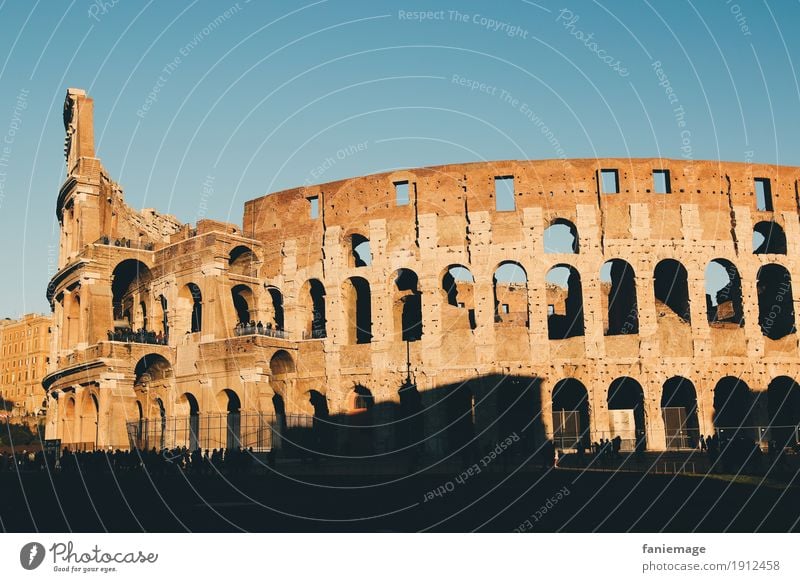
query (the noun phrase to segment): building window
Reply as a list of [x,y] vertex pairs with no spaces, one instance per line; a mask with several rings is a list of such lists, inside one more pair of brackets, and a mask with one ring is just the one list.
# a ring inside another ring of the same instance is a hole
[[766,178],[755,178],[756,203],[758,211],[773,211],[772,197],[770,179]]
[[514,192],[515,194],[514,180],[513,176],[500,176],[494,178],[495,186],[495,195],[496,211],[511,211],[515,210],[515,205]]
[[310,215],[310,219],[319,219],[319,196],[313,196],[306,199],[309,201]]
[[618,169],[600,169],[601,187],[601,193],[610,194],[619,193],[619,186]]
[[655,193],[662,194],[667,194],[671,193],[670,177],[669,170],[658,169],[653,171],[653,189]]
[[410,190],[408,181],[403,181],[394,183],[395,191],[396,205],[401,206],[408,205],[410,201]]

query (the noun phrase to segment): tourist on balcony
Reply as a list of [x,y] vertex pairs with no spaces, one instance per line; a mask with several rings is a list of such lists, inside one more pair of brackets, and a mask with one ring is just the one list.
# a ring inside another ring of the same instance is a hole
[[256,325],[256,329],[258,334],[263,334],[264,328],[264,327],[261,321],[259,320]]

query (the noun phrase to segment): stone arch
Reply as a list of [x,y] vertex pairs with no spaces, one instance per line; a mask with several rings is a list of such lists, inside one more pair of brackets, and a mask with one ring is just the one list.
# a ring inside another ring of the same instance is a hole
[[67,307],[65,315],[66,323],[66,331],[65,329],[66,343],[65,348],[74,349],[81,340],[82,316],[80,295],[76,293],[72,293],[67,303]]
[[741,328],[744,324],[744,315],[741,282],[739,272],[735,265],[727,259],[718,258],[709,262],[706,268],[705,276],[706,299],[708,320],[711,325],[725,327],[729,326]]
[[575,448],[579,446],[588,447],[590,443],[590,408],[587,388],[578,380],[571,377],[558,381],[553,389],[552,398],[553,430],[554,441],[556,448]]
[[779,264],[772,263],[761,266],[757,274],[757,291],[759,310],[759,324],[762,334],[771,339],[779,339],[796,332],[795,323],[795,315],[791,276],[786,268]]
[[242,404],[237,392],[229,388],[221,390],[217,395],[216,400],[218,410],[224,413],[225,436],[224,447],[229,450],[241,448],[241,412]]
[[356,384],[347,396],[346,403],[348,418],[345,443],[345,453],[361,455],[373,453],[374,431],[373,410],[375,399],[370,389],[361,384]]
[[754,226],[753,233],[753,254],[787,254],[787,244],[785,232],[781,226],[777,222],[771,221],[761,221]]
[[668,309],[681,320],[687,323],[691,321],[690,308],[690,299],[688,287],[688,274],[686,268],[678,261],[674,259],[664,259],[657,264],[654,271],[654,293],[656,301],[656,307],[659,312],[664,308]]
[[282,399],[290,396],[290,390],[292,386],[292,381],[296,376],[296,367],[293,357],[285,350],[277,350],[272,356],[269,363],[270,373],[270,384],[274,393],[280,395]]
[[[619,436],[622,440],[622,450],[645,450],[647,441],[647,435],[646,418],[644,404],[644,392],[640,382],[630,377],[621,377],[616,379],[610,384],[607,396],[607,404],[609,412],[609,419],[610,439]],[[611,413],[618,410],[616,414]]]
[[665,429],[666,449],[672,449],[695,448],[700,436],[699,431],[696,391],[692,381],[680,376],[674,376],[665,381],[662,388],[661,409]]
[[770,440],[774,442],[779,451],[793,446],[800,441],[800,398],[800,385],[792,378],[785,376],[780,376],[773,379],[768,386],[767,392],[768,410],[770,430]]
[[568,264],[556,264],[548,271],[545,278],[546,284],[546,294],[548,330],[548,339],[563,339],[584,335],[584,320],[582,287],[580,274],[576,268]]
[[372,342],[372,311],[370,286],[367,280],[361,277],[350,277],[344,282],[342,290],[342,297],[345,319],[347,344],[363,344]]
[[284,330],[284,300],[283,295],[279,288],[268,284],[265,288],[269,296],[265,315],[266,319],[265,324],[271,324],[274,329],[281,332]]
[[178,308],[183,317],[186,322],[185,327],[187,333],[196,333],[202,331],[203,315],[203,301],[201,289],[197,284],[190,282],[183,286],[180,290],[178,296]]
[[417,341],[421,339],[423,331],[422,302],[422,295],[417,274],[412,269],[400,268],[393,275],[392,311],[395,334],[402,341]]
[[91,390],[86,390],[81,398],[80,415],[80,433],[78,441],[82,446],[88,448],[91,443],[92,448],[96,447],[98,440],[99,402],[97,395]]
[[238,245],[231,250],[229,255],[228,262],[229,272],[233,274],[254,277],[256,276],[258,258],[252,249],[244,245]]
[[144,389],[151,389],[155,387],[169,385],[169,381],[173,376],[173,371],[171,363],[163,356],[159,354],[152,353],[145,355],[138,360],[134,368],[134,386]]
[[185,433],[183,436],[184,446],[187,446],[190,451],[194,451],[200,448],[200,406],[197,398],[192,392],[186,391],[178,399],[176,408],[180,409],[185,429]]
[[317,279],[310,279],[305,283],[301,292],[302,309],[305,315],[305,321],[303,335],[304,339],[321,339],[327,337],[326,300],[326,291],[322,282]]
[[134,259],[125,259],[116,265],[112,272],[111,282],[113,319],[115,327],[126,328],[141,327],[141,323],[134,320],[135,311],[133,307],[142,301],[149,302],[149,286],[152,280],[152,274],[150,269],[144,262]]
[[64,404],[64,411],[62,417],[62,441],[66,444],[72,444],[77,442],[76,409],[76,401],[73,393],[73,395],[66,396]]
[[579,254],[579,237],[577,228],[572,221],[562,218],[556,218],[550,222],[549,226],[545,229],[543,234],[544,252],[548,254],[554,253],[569,254]]
[[450,264],[442,273],[440,278],[442,282],[442,293],[446,305],[459,309],[466,310],[466,314],[470,329],[476,329],[475,304],[475,283],[474,278],[470,270],[465,266],[458,264]]
[[358,268],[370,266],[372,263],[372,256],[369,238],[357,232],[353,232],[345,237],[348,251],[347,259],[347,263],[350,268]]
[[635,334],[639,334],[639,319],[635,277],[635,273],[631,265],[627,261],[620,259],[611,259],[603,264],[600,274],[602,301],[605,307],[604,312],[604,335],[609,336]]
[[507,260],[501,262],[494,271],[493,278],[493,287],[495,318],[495,323],[527,327],[529,323],[528,282],[527,273],[522,265],[514,261]]
[[236,320],[238,324],[247,324],[254,319],[255,301],[253,292],[249,285],[239,284],[232,287],[231,292],[233,306],[236,313]]
[[713,420],[714,426],[723,442],[736,437],[741,434],[753,437],[751,418],[756,404],[754,394],[743,379],[727,375],[718,381],[714,390],[714,397],[713,401],[714,409]]

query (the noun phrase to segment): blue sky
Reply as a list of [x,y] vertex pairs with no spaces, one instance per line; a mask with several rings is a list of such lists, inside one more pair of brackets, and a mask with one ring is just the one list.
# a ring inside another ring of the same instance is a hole
[[[136,208],[155,207],[189,223],[205,216],[241,223],[242,202],[275,190],[397,168],[481,160],[619,156],[738,160],[799,165],[800,92],[794,63],[800,63],[800,41],[790,26],[800,21],[798,2],[565,2],[510,0],[502,2],[349,2],[334,0],[311,2],[135,2],[128,0],[41,2],[0,1],[0,243],[6,251],[0,254],[0,317],[48,311],[44,289],[53,270],[58,238],[53,207],[64,173],[61,110],[66,87],[84,87],[94,98],[97,151],[111,175],[123,185],[128,202]],[[423,20],[414,12],[433,11]],[[147,97],[157,87],[156,100]]]

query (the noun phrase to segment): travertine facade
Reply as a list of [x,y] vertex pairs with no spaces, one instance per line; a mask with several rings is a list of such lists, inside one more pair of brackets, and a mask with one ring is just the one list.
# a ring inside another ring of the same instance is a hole
[[49,354],[51,319],[50,315],[26,314],[18,320],[0,320],[0,397],[14,405],[9,414],[13,417],[33,417],[40,413],[45,397],[41,383],[47,369],[47,358]]
[[[487,162],[404,170],[274,193],[245,203],[242,227],[204,219],[193,228],[150,210],[138,214],[124,205],[121,189],[108,178],[93,149],[91,98],[69,89],[65,106],[68,177],[58,196],[57,213],[62,227],[60,266],[48,289],[55,318],[50,371],[43,384],[50,396],[48,435],[74,445],[129,446],[126,422],[195,417],[253,412],[354,414],[375,407],[375,450],[387,450],[400,441],[390,433],[405,379],[412,377],[426,412],[419,436],[431,454],[455,447],[464,434],[476,434],[483,445],[530,426],[533,441],[555,436],[566,447],[578,431],[593,441],[617,434],[656,450],[683,445],[722,426],[797,425],[800,369],[791,282],[800,272],[800,169],[752,164],[651,159],[613,159]],[[612,410],[633,411],[624,435]],[[680,421],[669,428],[669,408]],[[262,322],[258,330],[237,323]]]

